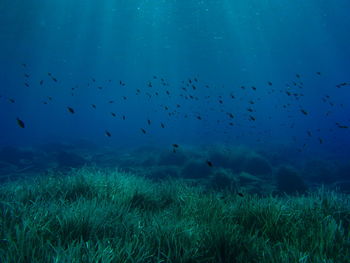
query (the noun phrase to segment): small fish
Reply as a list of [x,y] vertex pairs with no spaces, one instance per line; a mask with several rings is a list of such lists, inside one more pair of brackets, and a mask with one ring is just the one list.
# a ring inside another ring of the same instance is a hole
[[257,88],[254,86],[251,87],[255,92]]
[[26,73],[24,74],[25,78],[29,78],[30,76],[30,75]]
[[299,110],[305,115],[308,115],[308,112],[306,110],[302,109]]
[[111,133],[107,130],[105,130],[105,134],[107,137],[111,137]]
[[17,119],[17,123],[20,128],[25,128],[25,124],[24,123],[21,119],[17,118],[16,121]]
[[253,121],[257,120],[256,119],[254,116],[250,115],[249,114],[249,119]]
[[348,129],[348,126],[344,125],[339,124],[341,123],[337,123],[335,124],[339,127],[338,128],[344,129]]
[[149,118],[147,121],[148,125],[151,125],[151,120]]
[[161,128],[165,128],[165,125],[162,123],[160,124]]
[[146,134],[146,130],[142,128],[141,129],[142,133],[145,134]]
[[92,108],[96,109],[96,105],[95,104],[91,104]]
[[173,144],[171,145],[175,148],[179,148],[179,145],[177,144]]
[[268,85],[271,86],[273,85],[271,81],[268,81]]
[[209,167],[213,167],[213,163],[211,161],[207,160],[206,162]]
[[114,117],[116,117],[116,114],[113,112],[111,112],[111,115]]
[[67,110],[72,114],[76,113],[75,112],[75,110],[73,108],[69,107],[67,107]]
[[316,72],[317,75],[321,75],[321,72],[317,71],[319,72]]
[[240,197],[244,197],[243,193],[239,192],[237,193]]
[[126,116],[124,114],[122,117],[123,120],[126,120]]
[[8,99],[10,103],[15,103],[15,100],[12,98],[10,98]]
[[44,81],[42,80],[38,83],[42,86],[43,85]]

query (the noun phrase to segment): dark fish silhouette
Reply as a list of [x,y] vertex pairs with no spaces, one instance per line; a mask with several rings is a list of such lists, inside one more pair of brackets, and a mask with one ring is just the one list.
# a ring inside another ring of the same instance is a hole
[[20,128],[25,128],[25,124],[24,123],[21,119],[17,118],[16,121],[17,119],[17,123]]
[[209,167],[213,167],[213,165],[211,161],[207,160],[206,162]]
[[75,110],[73,108],[69,107],[67,107],[68,111],[72,114],[76,113],[75,112]]
[[349,126],[343,125],[339,124],[341,123],[336,123],[337,127],[343,129],[347,129],[348,127]]
[[305,115],[308,115],[308,112],[306,110],[302,109],[299,110]]
[[107,137],[111,137],[111,133],[107,130],[105,130],[105,134]]

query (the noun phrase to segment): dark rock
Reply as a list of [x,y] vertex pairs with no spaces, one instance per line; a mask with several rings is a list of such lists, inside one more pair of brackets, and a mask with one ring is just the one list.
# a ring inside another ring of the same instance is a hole
[[74,153],[61,151],[63,152],[56,153],[56,160],[58,164],[59,167],[68,167],[77,168],[82,166],[86,164],[88,162],[84,158]]
[[236,186],[236,182],[234,181],[232,177],[230,177],[227,173],[220,171],[218,172],[216,172],[211,178],[209,182],[209,186],[214,189],[220,191],[227,190],[232,191],[234,190]]
[[148,172],[146,176],[154,180],[159,181],[157,180],[162,180],[170,178],[178,178],[179,174],[178,173],[178,168],[175,166],[159,166],[155,167]]
[[185,163],[187,158],[185,154],[184,153],[180,151],[176,152],[177,153],[167,151],[162,153],[161,154],[159,158],[158,164],[162,166],[165,165],[172,165],[181,166]]
[[333,170],[328,163],[325,162],[320,160],[314,160],[307,162],[304,167],[303,173],[305,177],[309,182],[321,184],[327,184],[332,183],[336,181]]
[[263,157],[256,155],[246,158],[244,163],[244,167],[243,170],[253,175],[271,175],[272,171],[272,168],[268,161],[263,158]]
[[197,161],[189,161],[182,170],[181,175],[183,176],[181,177],[189,178],[193,179],[204,178],[208,177],[212,171],[213,168],[208,166],[205,162],[206,161],[201,162]]
[[285,167],[283,166],[278,169],[276,177],[277,184],[277,188],[279,192],[284,192],[288,194],[303,193],[305,193],[307,189],[306,185],[302,179],[295,170],[290,167]]

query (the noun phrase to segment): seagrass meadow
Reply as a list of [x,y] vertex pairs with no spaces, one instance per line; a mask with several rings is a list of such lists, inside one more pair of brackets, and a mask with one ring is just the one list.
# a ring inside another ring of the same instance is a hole
[[0,0],[0,263],[350,263],[350,10],[350,0],[66,0]]
[[180,179],[155,182],[149,179],[123,172],[85,167],[69,171],[65,174],[50,173],[44,176],[10,182],[1,186],[1,207],[0,258],[5,262],[199,262],[350,262],[350,203],[345,194],[320,188],[304,195],[292,196],[259,196],[255,194],[246,194],[242,196],[207,189],[200,185],[194,185]]

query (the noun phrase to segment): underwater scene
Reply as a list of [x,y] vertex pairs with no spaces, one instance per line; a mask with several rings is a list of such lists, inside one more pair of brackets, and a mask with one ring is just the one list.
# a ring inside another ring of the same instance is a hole
[[350,2],[345,0],[103,0],[0,0],[0,263],[35,263],[137,263],[350,263]]

